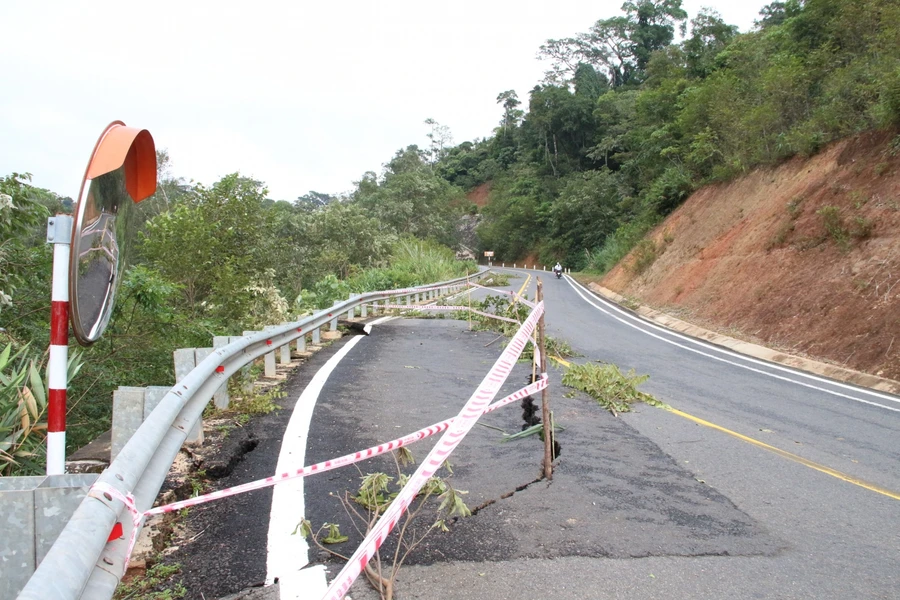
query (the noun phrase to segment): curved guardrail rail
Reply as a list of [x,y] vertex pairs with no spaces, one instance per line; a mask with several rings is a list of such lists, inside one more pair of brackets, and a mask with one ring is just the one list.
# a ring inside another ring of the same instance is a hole
[[[97,483],[113,487],[123,495],[132,494],[137,510],[144,511],[151,507],[179,450],[213,395],[228,378],[250,362],[315,330],[334,320],[338,314],[347,312],[361,305],[393,297],[406,297],[429,290],[438,290],[438,297],[462,287],[471,277],[464,277],[444,282],[411,288],[362,294],[301,320],[249,335],[215,350],[169,391],[98,479]],[[80,598],[99,600],[111,598],[124,571],[124,563],[133,525],[122,501],[93,489],[79,506],[18,597],[22,600],[75,600]],[[107,540],[116,522],[122,523],[124,535],[112,541]],[[482,267],[476,277],[481,277],[490,272]]]

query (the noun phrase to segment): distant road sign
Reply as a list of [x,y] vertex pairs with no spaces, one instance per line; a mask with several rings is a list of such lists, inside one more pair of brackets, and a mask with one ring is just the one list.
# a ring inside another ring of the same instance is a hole
[[490,257],[494,257],[495,254],[494,251],[485,251],[484,254],[484,256],[490,258]]

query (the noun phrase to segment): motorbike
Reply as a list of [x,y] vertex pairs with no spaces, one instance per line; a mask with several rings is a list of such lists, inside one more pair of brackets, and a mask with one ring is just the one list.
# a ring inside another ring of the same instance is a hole
[[561,279],[562,277],[562,271],[560,270],[555,270],[554,272],[556,276],[557,279]]

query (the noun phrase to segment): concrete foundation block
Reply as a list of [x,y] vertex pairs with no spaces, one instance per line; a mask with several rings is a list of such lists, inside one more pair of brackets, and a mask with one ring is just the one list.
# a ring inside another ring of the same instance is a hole
[[145,418],[145,388],[121,386],[113,392],[113,411],[111,432],[110,463],[114,459],[140,426]]
[[0,579],[0,600],[13,600],[25,585],[97,478],[99,474],[64,474],[49,476],[23,477],[0,477],[0,568],[2,572]]

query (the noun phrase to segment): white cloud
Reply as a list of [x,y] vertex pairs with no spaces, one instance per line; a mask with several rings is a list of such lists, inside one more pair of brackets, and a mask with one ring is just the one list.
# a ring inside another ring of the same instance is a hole
[[[620,1],[532,0],[504,3],[469,0],[440,4],[409,0],[376,2],[357,0],[334,3],[264,2],[182,2],[164,0],[139,6],[120,2],[0,2],[0,21],[5,25],[0,40],[0,173],[32,171],[37,185],[74,196],[92,145],[105,125],[116,118],[151,131],[158,146],[168,148],[177,175],[208,183],[235,169],[268,182],[272,197],[291,199],[311,189],[324,192],[346,191],[365,170],[378,170],[401,146],[426,143],[424,119],[431,117],[450,128],[456,143],[490,135],[501,114],[494,98],[504,90],[515,89],[524,101],[546,67],[534,58],[539,45],[548,38],[568,36],[588,29],[595,20],[619,14]],[[725,20],[748,30],[763,3],[693,2],[683,3],[692,17],[702,4],[718,7]]]

